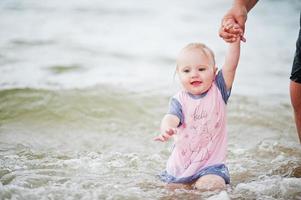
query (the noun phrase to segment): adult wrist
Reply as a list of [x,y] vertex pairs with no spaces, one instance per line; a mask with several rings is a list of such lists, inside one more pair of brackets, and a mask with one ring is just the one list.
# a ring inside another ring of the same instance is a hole
[[258,1],[259,0],[234,0],[233,3],[233,7],[237,7],[235,6],[240,7],[246,9],[247,12],[249,12],[255,5]]
[[233,2],[233,6],[243,7],[247,9],[247,7],[249,0],[234,0]]

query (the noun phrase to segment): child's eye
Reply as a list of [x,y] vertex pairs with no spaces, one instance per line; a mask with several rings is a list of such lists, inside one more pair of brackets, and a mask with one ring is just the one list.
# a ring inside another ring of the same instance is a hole
[[184,69],[183,72],[185,73],[189,73],[191,71],[188,69]]
[[199,68],[199,71],[205,71],[207,69],[205,68]]

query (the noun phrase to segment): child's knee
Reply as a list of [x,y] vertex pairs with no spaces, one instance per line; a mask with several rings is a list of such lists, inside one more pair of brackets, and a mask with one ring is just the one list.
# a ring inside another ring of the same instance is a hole
[[217,175],[209,174],[204,176],[203,176],[198,179],[195,183],[194,187],[199,190],[206,191],[224,190],[226,187],[225,180],[221,177]]
[[188,190],[192,189],[191,184],[185,184],[173,183],[169,183],[165,185],[165,188],[169,190],[184,189]]

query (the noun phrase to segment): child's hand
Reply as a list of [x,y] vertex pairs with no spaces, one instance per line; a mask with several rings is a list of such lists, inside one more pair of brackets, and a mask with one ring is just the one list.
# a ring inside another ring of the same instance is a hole
[[166,141],[175,134],[176,134],[176,129],[172,128],[167,129],[163,134],[162,134],[154,138],[155,141],[159,141],[164,142]]
[[239,39],[244,42],[246,42],[246,40],[243,35],[243,29],[236,23],[233,20],[229,19],[223,25],[223,31],[225,31],[226,32],[228,37],[227,40],[229,42],[234,42],[238,40],[236,39]]

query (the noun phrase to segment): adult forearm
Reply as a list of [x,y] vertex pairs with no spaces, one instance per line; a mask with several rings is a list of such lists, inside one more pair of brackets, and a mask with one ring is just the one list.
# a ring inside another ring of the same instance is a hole
[[258,1],[259,0],[234,0],[234,3],[233,1],[234,6],[244,6],[248,12],[255,6]]

